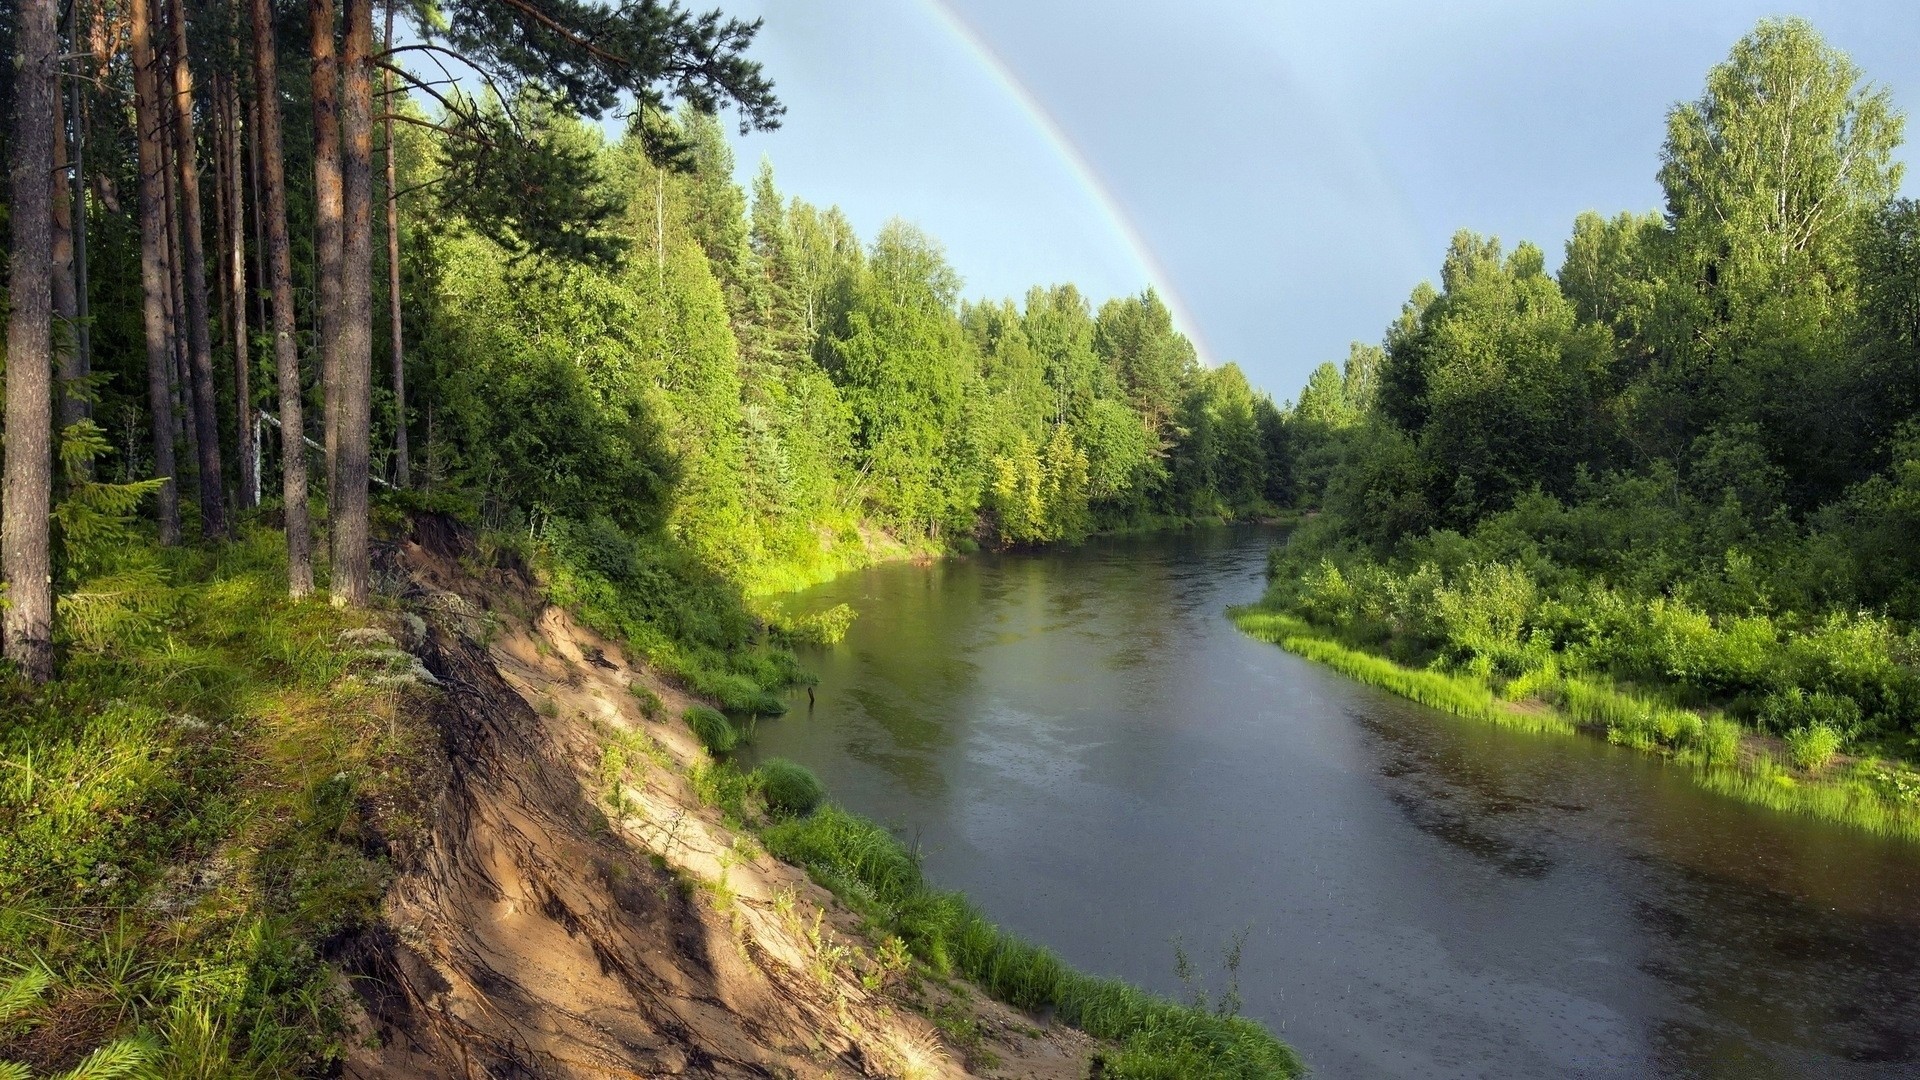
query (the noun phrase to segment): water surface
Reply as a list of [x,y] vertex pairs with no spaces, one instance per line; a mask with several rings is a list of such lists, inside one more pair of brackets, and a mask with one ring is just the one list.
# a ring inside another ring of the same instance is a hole
[[753,756],[785,755],[811,766],[843,805],[889,824],[922,852],[932,882],[964,891],[996,921],[1084,968],[1176,995],[1175,938],[1218,994],[1223,945],[1245,933],[1239,981],[1245,1012],[1271,1025],[1325,1077],[1920,1077],[1920,848],[1744,806],[1694,788],[1677,769],[1595,740],[1506,732],[1443,715],[1353,682],[1235,631],[1222,609],[1257,597],[1272,531],[1249,527],[1103,541],[1073,551],[880,566],[795,597],[802,611],[849,602],[860,614],[844,643],[803,656],[822,681],[785,719],[760,725]]

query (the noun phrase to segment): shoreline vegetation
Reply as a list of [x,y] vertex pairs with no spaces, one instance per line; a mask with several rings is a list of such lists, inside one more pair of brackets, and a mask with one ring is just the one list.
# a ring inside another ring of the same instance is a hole
[[1376,344],[1352,343],[1343,368],[1323,363],[1284,412],[1288,499],[1304,518],[1271,558],[1267,599],[1236,615],[1247,630],[1368,682],[1453,712],[1521,728],[1591,730],[1687,767],[1703,786],[1749,802],[1906,840],[1920,836],[1920,460],[1920,200],[1902,197],[1905,117],[1892,95],[1802,18],[1764,18],[1707,72],[1699,97],[1670,108],[1656,172],[1665,203],[1658,211],[1579,215],[1555,270],[1540,246],[1461,231],[1450,241],[1436,282],[1418,284]]
[[1678,707],[1654,697],[1623,690],[1596,679],[1542,673],[1509,679],[1402,664],[1265,602],[1229,609],[1228,616],[1248,635],[1328,667],[1356,681],[1454,715],[1528,733],[1593,736],[1654,755],[1686,769],[1699,786],[1746,803],[1905,840],[1920,841],[1920,802],[1910,792],[1920,791],[1920,774],[1903,764],[1876,758],[1838,759],[1831,753],[1810,767],[1793,762],[1793,748],[1755,734],[1716,713]]

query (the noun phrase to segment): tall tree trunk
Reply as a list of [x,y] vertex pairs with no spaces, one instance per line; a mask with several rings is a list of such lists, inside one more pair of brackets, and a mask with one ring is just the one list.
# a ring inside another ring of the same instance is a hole
[[341,165],[344,216],[337,368],[338,409],[336,483],[332,525],[332,600],[337,605],[364,606],[369,594],[369,493],[372,338],[372,97],[371,64],[374,43],[371,0],[345,0],[345,32],[340,64]]
[[173,49],[172,87],[175,100],[174,121],[183,244],[179,251],[185,270],[186,306],[194,428],[197,436],[202,536],[209,539],[225,538],[227,532],[207,304],[208,297],[197,152],[193,122],[193,83],[188,61],[187,27],[183,0],[170,0]]
[[246,222],[241,140],[244,136],[237,123],[240,110],[234,79],[223,80],[226,139],[229,225],[228,236],[229,304],[233,338],[236,399],[236,447],[239,464],[239,506],[250,509],[257,502],[258,478],[253,436],[254,418],[251,394],[251,343],[249,337],[245,231]]
[[268,237],[265,253],[271,276],[274,350],[277,379],[284,517],[288,552],[289,592],[296,598],[305,597],[313,588],[301,376],[295,337],[295,316],[287,209],[279,87],[270,0],[249,0],[253,38],[253,59],[258,127],[256,142],[265,201],[262,213]]
[[336,45],[334,0],[309,0],[312,61],[312,92],[315,184],[316,266],[316,310],[314,320],[321,383],[329,517],[334,513],[337,460],[337,377],[341,315],[340,307],[343,216],[339,102],[339,66]]
[[51,282],[53,315],[61,324],[52,337],[55,362],[61,380],[56,393],[60,426],[64,426],[70,413],[77,420],[81,414],[80,401],[73,396],[79,387],[68,388],[76,365],[78,321],[78,304],[74,273],[74,242],[71,187],[65,126],[66,114],[62,95],[57,86],[53,95],[53,168],[49,174],[52,221]]
[[260,134],[260,94],[256,87],[254,94],[246,96],[246,128],[253,136],[246,140],[248,177],[251,194],[250,226],[254,243],[253,280],[252,284],[255,305],[254,325],[265,331],[269,325],[266,305],[268,298],[268,255],[264,219],[265,210],[262,192]]
[[[383,68],[384,137],[385,145],[386,216],[391,372],[394,406],[395,482],[400,489],[410,488],[410,459],[408,437],[407,400],[405,390],[402,311],[400,284],[398,219],[399,211],[392,111],[395,107],[392,70]],[[395,0],[388,0],[385,13],[385,47],[392,49]]]
[[[91,376],[91,326],[87,248],[88,227],[87,188],[85,169],[85,111],[80,78],[69,83],[69,120],[72,132],[72,168],[69,184],[74,261],[75,303],[74,345],[71,364],[62,374],[69,384]],[[67,405],[62,417],[63,426],[91,416],[93,404],[87,398],[69,394],[65,398]]]
[[[184,475],[198,477],[198,431],[192,421],[188,350],[186,329],[184,275],[180,254],[182,244],[177,198],[176,156],[172,142],[171,95],[165,88],[165,79],[157,76],[156,81],[166,99],[162,136],[164,209],[167,244],[165,260],[169,281],[168,331],[172,352],[170,375],[174,431],[179,434],[184,448],[184,460],[179,461]],[[163,59],[159,71],[165,71],[169,63]],[[195,500],[197,506],[199,493],[196,487]]]
[[138,170],[138,204],[143,316],[155,475],[166,480],[157,496],[158,535],[162,545],[178,544],[180,533],[177,484],[175,478],[173,410],[170,373],[173,350],[168,315],[170,300],[166,256],[166,196],[163,179],[166,169],[161,133],[163,124],[152,40],[152,17],[147,0],[131,0],[131,46],[134,80]]
[[50,521],[52,470],[52,188],[50,184],[54,162],[54,99],[58,91],[55,0],[19,0],[17,6],[14,137],[7,153],[14,159],[11,187],[10,319],[7,332],[4,493],[0,495],[0,565],[10,589],[4,615],[5,654],[33,682],[47,682],[53,669]]

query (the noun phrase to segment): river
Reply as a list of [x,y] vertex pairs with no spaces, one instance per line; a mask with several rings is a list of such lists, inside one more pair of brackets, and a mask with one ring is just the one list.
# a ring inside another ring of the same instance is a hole
[[992,919],[1085,969],[1179,996],[1174,941],[1181,942],[1210,994],[1227,987],[1222,950],[1244,934],[1238,981],[1244,1010],[1294,1044],[1320,1077],[1920,1077],[1920,848],[1741,805],[1695,788],[1679,769],[1596,740],[1501,731],[1413,705],[1239,634],[1222,610],[1259,596],[1266,549],[1282,535],[1252,526],[1097,541],[1075,550],[882,566],[843,577],[790,600],[801,611],[849,603],[859,616],[842,644],[803,655],[821,682],[786,718],[761,724],[748,760],[781,755],[811,766],[842,805],[886,823],[919,849],[932,882],[966,892]]

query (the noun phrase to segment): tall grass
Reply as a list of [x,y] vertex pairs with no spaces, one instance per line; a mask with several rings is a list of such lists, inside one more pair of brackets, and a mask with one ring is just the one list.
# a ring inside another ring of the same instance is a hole
[[1320,633],[1303,620],[1287,614],[1255,608],[1238,608],[1230,612],[1237,625],[1251,636],[1330,667],[1358,681],[1458,716],[1524,730],[1544,732],[1567,732],[1573,729],[1565,718],[1552,713],[1516,709],[1498,699],[1483,680],[1446,672],[1408,668],[1389,659],[1348,646]]
[[[1920,840],[1920,788],[1911,769],[1865,761],[1844,776],[1826,777],[1792,772],[1766,751],[1746,751],[1742,727],[1723,717],[1706,715],[1588,678],[1547,672],[1527,674],[1526,693],[1540,704],[1525,710],[1498,698],[1484,677],[1408,668],[1387,658],[1352,647],[1297,616],[1263,605],[1235,608],[1229,614],[1245,633],[1330,667],[1357,680],[1455,715],[1523,730],[1561,733],[1583,728],[1601,732],[1611,743],[1653,753],[1686,767],[1702,787],[1752,804],[1885,835]],[[1804,767],[1822,768],[1837,746],[1837,739],[1809,728],[1796,733]]]
[[1043,948],[1026,943],[991,924],[959,894],[929,888],[913,855],[885,829],[829,804],[809,817],[774,824],[761,834],[771,854],[798,865],[851,906],[903,940],[917,958],[941,973],[963,975],[1002,1001],[1026,1010],[1052,1009],[1067,1023],[1119,1047],[1104,1063],[1105,1076],[1134,1080],[1249,1080],[1300,1076],[1304,1068],[1294,1052],[1260,1025],[1242,1017],[1221,1015],[1162,999],[1124,983],[1078,973]]

